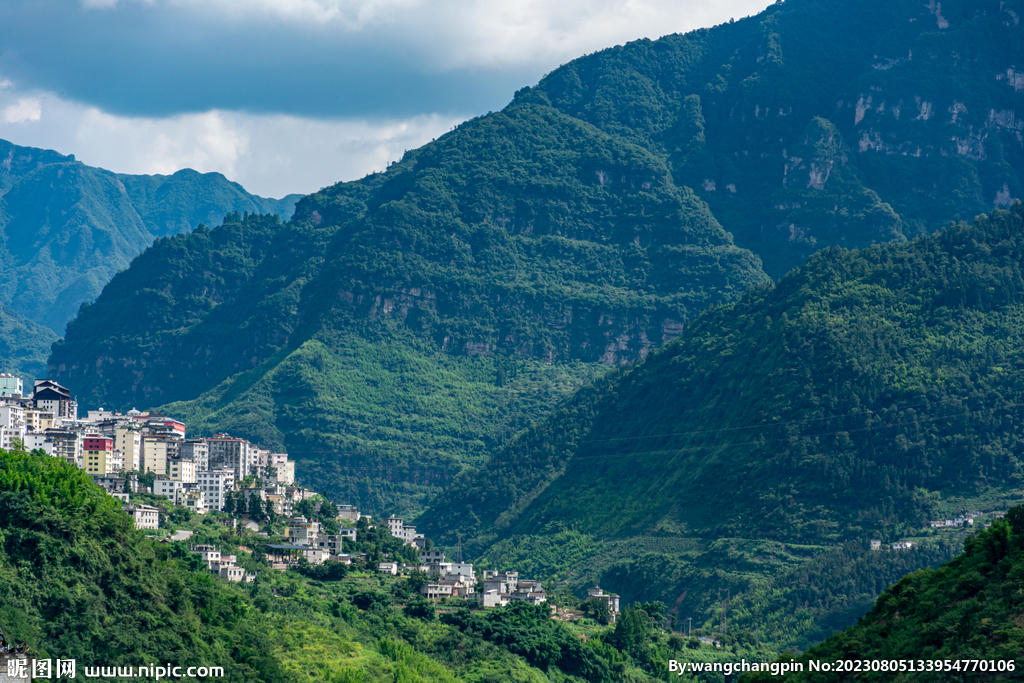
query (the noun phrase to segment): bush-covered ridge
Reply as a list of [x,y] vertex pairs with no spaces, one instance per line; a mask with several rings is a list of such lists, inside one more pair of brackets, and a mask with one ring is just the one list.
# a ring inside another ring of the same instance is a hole
[[647,147],[667,159],[677,183],[693,188],[739,243],[759,254],[772,277],[781,276],[817,249],[831,245],[854,247],[921,234],[1023,198],[1024,147],[1020,140],[1024,93],[1010,80],[1024,57],[1024,28],[1019,21],[1023,8],[1015,2],[953,2],[938,6],[907,0],[865,3],[854,0],[786,0],[753,17],[656,41],[640,40],[577,59],[547,75],[538,86],[517,92],[517,101],[542,102],[611,133]]
[[[404,358],[411,342],[426,365],[441,357],[514,357],[525,362],[627,363],[680,333],[696,312],[763,281],[759,256],[773,275],[781,274],[823,245],[859,246],[917,235],[1020,197],[1024,158],[1017,127],[1024,101],[1008,68],[1024,59],[1015,3],[952,3],[940,11],[910,0],[889,3],[846,0],[792,0],[738,22],[601,51],[558,68],[500,112],[474,119],[406,156],[386,172],[324,190],[301,201],[294,221],[275,232],[268,255],[236,282],[218,282],[218,269],[185,269],[202,286],[191,293],[204,321],[179,314],[183,293],[153,295],[149,329],[123,332],[98,321],[115,319],[116,297],[100,298],[108,313],[86,312],[51,358],[51,372],[88,402],[126,407],[180,401],[201,429],[218,424],[308,452],[308,467],[326,475],[349,496],[359,475],[384,471],[397,493],[383,496],[410,511],[418,507],[409,496],[430,495],[495,442],[494,433],[469,426],[454,449],[409,427],[328,446],[336,433],[364,434],[366,411],[331,405],[330,396],[314,389],[317,403],[327,406],[329,427],[284,416],[293,398],[270,377],[285,362],[316,386],[335,385],[325,367],[347,366],[335,353],[352,340],[390,346],[388,354]],[[194,259],[197,268],[212,247],[202,240],[178,242],[126,275],[121,292],[154,290],[147,283]],[[366,396],[388,423],[402,399],[377,389]],[[514,421],[521,426],[555,404],[546,402]],[[416,463],[404,474],[382,464],[391,460]],[[439,446],[452,454],[437,461],[421,453]],[[247,229],[228,228],[244,252]],[[464,405],[469,388],[461,387],[448,405]],[[356,384],[377,385],[346,367]],[[169,252],[197,249],[188,259]],[[381,500],[361,493],[360,503]]]
[[[640,683],[657,680],[669,653],[683,644],[660,631],[662,606],[650,605],[627,620],[629,628],[610,629],[592,621],[569,624],[553,620],[548,606],[515,605],[471,614],[459,598],[438,609],[418,593],[426,575],[393,576],[374,572],[375,563],[410,551],[383,526],[370,527],[366,518],[360,519],[356,550],[367,553],[368,563],[304,565],[283,573],[267,566],[259,546],[268,538],[228,529],[207,516],[196,517],[163,501],[166,517],[191,527],[193,543],[215,545],[257,576],[254,583],[230,583],[213,576],[183,542],[159,543],[136,530],[118,503],[76,468],[42,454],[0,451],[0,622],[6,642],[26,645],[30,659],[76,659],[78,677],[93,667],[176,666],[224,667],[226,681],[279,681],[283,683],[469,683],[513,680],[525,683],[630,680]],[[690,649],[692,656],[716,661],[740,651],[766,658],[775,655],[746,641],[740,650]]]
[[[462,476],[416,523],[429,534],[450,544],[450,529],[460,530],[474,553],[503,558],[548,558],[533,569],[581,584],[592,579],[630,599],[657,600],[712,620],[717,590],[749,591],[750,604],[733,606],[734,615],[781,613],[797,597],[786,594],[799,584],[780,579],[819,553],[856,538],[862,550],[847,557],[855,563],[869,539],[934,541],[927,522],[950,511],[974,511],[977,498],[1001,494],[1017,501],[1024,479],[1020,450],[1024,384],[1020,383],[1024,298],[1024,205],[910,241],[854,251],[833,248],[820,253],[773,286],[751,291],[735,304],[713,308],[698,318],[685,337],[577,395],[545,420],[517,437],[477,473]],[[866,604],[879,580],[892,580],[913,566],[885,562],[864,574],[864,586],[830,607],[833,596],[804,594],[814,619],[778,621],[771,639],[808,645],[801,631],[823,634],[842,624],[832,617]],[[572,527],[571,553],[545,554],[552,522]],[[949,549],[918,557],[922,567],[947,559]]]
[[711,302],[729,300],[765,278],[754,255],[738,248],[691,191],[675,186],[664,163],[649,152],[544,106],[526,104],[472,121],[422,149],[410,152],[386,173],[335,186],[303,200],[288,225],[264,216],[229,215],[220,229],[162,240],[114,279],[94,305],[83,310],[51,357],[51,373],[89,403],[132,406],[177,401],[163,408],[184,416],[192,431],[228,430],[294,452],[305,475],[322,477],[328,490],[372,510],[415,511],[458,472],[485,459],[489,448],[530,423],[611,364],[627,363],[681,332],[688,319]]
[[[795,659],[805,665],[805,672],[788,676],[795,681],[881,681],[901,683],[905,681],[992,680],[1021,680],[1024,646],[1020,593],[1024,588],[1024,506],[1016,506],[988,529],[968,539],[962,554],[936,570],[923,570],[910,574],[882,593],[869,613],[853,625]],[[833,663],[838,660],[913,661],[919,671],[842,673],[806,672],[809,659]],[[947,661],[958,668],[948,671],[920,671],[930,661],[944,667]],[[986,671],[977,669],[981,661],[964,666],[963,660],[984,660]],[[752,675],[741,680],[751,683],[769,679]],[[1012,661],[1012,671],[1002,666]],[[990,662],[998,667],[988,668]]]

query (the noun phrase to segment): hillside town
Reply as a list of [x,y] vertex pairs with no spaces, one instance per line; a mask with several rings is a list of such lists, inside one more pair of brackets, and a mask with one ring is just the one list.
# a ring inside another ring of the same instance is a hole
[[156,413],[131,410],[124,414],[99,408],[79,418],[77,401],[66,388],[49,379],[36,380],[30,394],[25,393],[22,379],[7,373],[0,375],[0,447],[8,449],[19,443],[28,451],[40,450],[80,467],[108,492],[124,499],[139,528],[156,528],[156,519],[150,506],[132,505],[128,500],[132,492],[152,493],[200,515],[210,511],[232,511],[235,505],[257,506],[283,517],[291,517],[293,505],[316,494],[295,485],[294,462],[284,453],[273,453],[244,439],[221,434],[195,439],[186,438],[185,425],[172,417]]
[[[79,467],[110,495],[118,498],[138,529],[155,530],[160,527],[162,508],[131,500],[134,494],[153,494],[197,516],[216,511],[230,516],[221,523],[244,526],[266,536],[254,520],[272,516],[286,521],[285,543],[265,542],[264,555],[270,567],[282,571],[304,564],[314,566],[334,561],[347,565],[366,556],[346,550],[346,541],[356,543],[359,532],[350,525],[368,518],[351,505],[332,505],[337,522],[335,533],[328,533],[321,522],[296,513],[299,504],[308,499],[318,515],[325,500],[317,492],[295,484],[295,464],[286,453],[273,453],[247,440],[222,433],[203,438],[187,438],[184,423],[168,415],[134,410],[121,413],[98,408],[79,418],[77,402],[68,389],[49,379],[36,380],[28,395],[20,377],[0,373],[0,447],[7,449],[21,445],[27,450],[39,450]],[[417,550],[418,565],[389,560],[377,563],[376,571],[395,576],[420,572],[427,577],[419,592],[427,599],[463,598],[485,609],[520,601],[539,606],[548,600],[540,581],[522,578],[513,570],[474,570],[473,564],[447,559],[443,551],[432,548],[424,535],[394,515],[380,522],[394,538]],[[210,571],[228,581],[253,582],[257,576],[239,566],[236,555],[222,554],[215,545],[199,544],[188,547]],[[619,611],[619,596],[596,587],[589,590],[587,598],[605,603],[612,622]]]

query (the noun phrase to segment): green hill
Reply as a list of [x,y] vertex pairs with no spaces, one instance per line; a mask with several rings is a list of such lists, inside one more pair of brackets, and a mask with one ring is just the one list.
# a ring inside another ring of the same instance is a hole
[[[458,472],[485,459],[491,447],[530,423],[611,364],[628,362],[680,332],[690,317],[710,303],[728,300],[765,279],[753,254],[737,248],[693,193],[674,184],[665,164],[650,153],[546,107],[524,104],[468,123],[426,147],[410,152],[388,172],[332,187],[302,200],[292,221],[285,225],[263,216],[229,216],[224,227],[158,242],[111,282],[93,306],[84,308],[52,355],[50,374],[73,389],[82,401],[110,406],[155,405],[184,417],[191,430],[203,433],[226,429],[287,450],[299,459],[301,476],[325,483],[332,494],[374,509],[415,510]],[[619,180],[604,184],[598,170]]]
[[[825,245],[861,247],[929,232],[1021,197],[1023,92],[1014,66],[1024,58],[1016,3],[948,3],[940,8],[906,1],[789,0],[748,19],[654,41],[641,40],[575,60],[519,92],[505,109],[467,122],[377,175],[326,189],[302,201],[289,224],[269,229],[258,219],[231,218],[216,248],[205,236],[167,243],[143,258],[78,320],[50,359],[50,373],[89,403],[121,407],[161,405],[186,416],[194,432],[227,429],[297,454],[304,475],[328,482],[331,493],[379,511],[414,511],[462,470],[482,463],[499,444],[610,366],[627,364],[680,333],[702,308],[734,299],[770,274],[777,277]],[[175,285],[178,267],[190,261],[215,266],[192,270]],[[134,318],[118,314],[126,297],[139,297]]]
[[4,359],[5,371],[12,371],[23,376],[26,382],[45,375],[47,359],[53,342],[58,338],[51,330],[21,316],[6,306],[0,306],[0,359]]
[[[185,523],[193,532],[191,543],[213,544],[256,578],[252,583],[231,583],[215,576],[180,542],[159,542],[134,529],[120,502],[107,495],[77,468],[40,453],[0,452],[0,625],[5,643],[27,646],[29,659],[50,659],[56,676],[54,659],[75,660],[76,678],[100,676],[105,671],[145,666],[182,667],[185,681],[188,667],[222,667],[224,681],[273,681],[283,683],[479,683],[502,681],[572,683],[613,679],[613,672],[638,683],[660,680],[649,661],[627,659],[610,641],[609,630],[592,622],[577,629],[551,619],[549,609],[525,604],[470,614],[461,598],[444,606],[442,617],[417,593],[426,576],[392,577],[356,561],[354,567],[335,562],[280,572],[261,559],[266,536],[226,529],[209,516],[191,519],[184,509],[166,505],[161,523]],[[407,551],[388,531],[369,527],[363,519],[357,549],[379,559],[384,551],[396,558]],[[666,644],[667,637],[644,624],[638,632]],[[590,634],[590,642],[580,642],[579,633]],[[155,678],[156,671],[134,676]]]
[[[83,302],[93,301],[114,274],[127,267],[133,258],[151,244],[155,238],[190,230],[202,223],[219,222],[226,212],[237,211],[278,214],[290,218],[298,194],[277,201],[254,196],[218,173],[200,174],[187,168],[170,176],[143,176],[121,175],[87,165],[53,151],[16,146],[0,139],[0,280],[0,304],[59,334]],[[1,356],[7,370],[18,369],[13,357]]]
[[[1024,505],[1009,510],[1005,521],[998,521],[989,529],[969,539],[961,556],[935,570],[914,572],[887,589],[878,599],[871,611],[854,625],[794,659],[805,671],[788,675],[786,679],[800,681],[879,681],[894,682],[1022,680],[1024,633],[1019,595],[1024,566]],[[810,672],[809,661],[830,664],[832,672]],[[852,671],[861,659],[860,666],[879,669],[885,661],[887,670]],[[749,683],[772,679],[752,675],[740,679]],[[895,660],[898,669],[890,668]]]
[[[1024,204],[915,240],[858,250],[825,249],[774,285],[751,290],[740,301],[704,312],[684,337],[584,391],[517,438],[477,472],[460,477],[416,523],[430,535],[452,544],[459,529],[472,551],[501,566],[527,564],[536,575],[556,575],[577,589],[596,582],[630,600],[658,599],[702,621],[716,619],[719,592],[744,593],[730,609],[747,627],[761,629],[762,639],[808,647],[810,631],[824,635],[911,567],[906,562],[873,568],[867,541],[912,539],[927,549],[940,539],[927,522],[957,512],[1000,509],[1024,497],[1024,462],[1020,459],[1024,306]],[[848,577],[860,561],[869,562],[848,591],[825,568],[845,565]],[[777,621],[783,603],[794,600],[811,612]],[[947,560],[951,549],[940,541],[919,566]],[[808,584],[808,572],[818,576],[800,600],[785,594]],[[875,554],[891,564],[900,553]]]
[[138,666],[156,662],[187,666],[224,666],[228,680],[286,681],[272,653],[273,646],[247,602],[208,576],[194,573],[186,556],[167,546],[160,547],[133,529],[131,518],[121,511],[121,503],[104,492],[76,467],[45,456],[0,451],[0,591],[5,596],[0,606],[0,626],[9,642],[26,643],[35,657],[75,659],[79,666]]
[[853,247],[914,236],[943,227],[951,219],[968,219],[995,206],[1005,208],[1024,195],[1024,91],[1016,74],[1024,58],[1024,10],[1018,2],[960,1],[938,5],[915,1],[791,0],[774,4],[755,17],[654,41],[642,40],[577,59],[546,76],[537,87],[517,93],[516,102],[540,102],[648,148],[667,161],[677,184],[693,188],[740,245],[759,254],[769,275],[779,278],[814,251],[830,245]]

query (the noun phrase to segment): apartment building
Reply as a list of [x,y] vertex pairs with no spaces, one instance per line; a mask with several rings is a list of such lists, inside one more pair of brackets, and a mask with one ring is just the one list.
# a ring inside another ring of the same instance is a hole
[[84,434],[83,441],[83,462],[86,473],[90,475],[105,475],[116,471],[114,467],[114,442],[111,438],[95,433]]
[[235,485],[235,474],[233,470],[212,470],[210,471],[200,471],[196,473],[196,481],[198,488],[204,492],[208,509],[222,511],[227,493],[233,490]]

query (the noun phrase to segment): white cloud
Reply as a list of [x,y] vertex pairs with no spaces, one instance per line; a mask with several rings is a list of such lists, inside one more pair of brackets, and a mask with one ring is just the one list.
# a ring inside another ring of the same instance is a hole
[[11,104],[3,108],[0,112],[0,121],[9,124],[16,124],[40,120],[42,111],[40,99],[31,97],[22,97]]
[[120,172],[168,174],[187,167],[204,172],[218,171],[231,178],[237,177],[239,160],[249,153],[249,137],[225,113],[214,111],[198,114],[181,115],[164,119],[119,117],[102,112],[95,108],[88,108],[82,114],[77,124],[76,141],[77,156],[88,163],[87,158],[102,155],[113,162],[122,161],[122,167],[103,166]]
[[84,7],[92,9],[111,9],[120,4],[139,4],[178,7],[216,13],[233,20],[248,20],[270,18],[304,24],[338,24],[350,30],[359,30],[372,23],[393,17],[395,10],[411,8],[422,4],[421,0],[81,0]]
[[429,69],[444,70],[455,68],[543,64],[553,66],[583,54],[643,37],[656,38],[670,33],[683,32],[758,13],[771,3],[767,0],[601,0],[476,0],[81,0],[86,7],[109,8],[120,4],[139,3],[186,10],[212,21],[260,22],[283,21],[312,29],[327,27],[342,41],[346,32],[370,34],[377,40],[404,49],[412,46]]
[[275,198],[291,193],[309,193],[342,180],[352,180],[374,171],[384,171],[389,162],[399,159],[406,150],[415,148],[448,131],[462,119],[428,115],[399,120],[320,120],[280,115],[258,115],[226,111],[213,111],[162,118],[116,116],[45,93],[14,94],[13,103],[5,105],[5,97],[0,93],[0,137],[20,145],[46,148],[73,155],[84,163],[121,173],[144,174],[169,174],[186,167],[202,172],[219,172],[256,194]]

